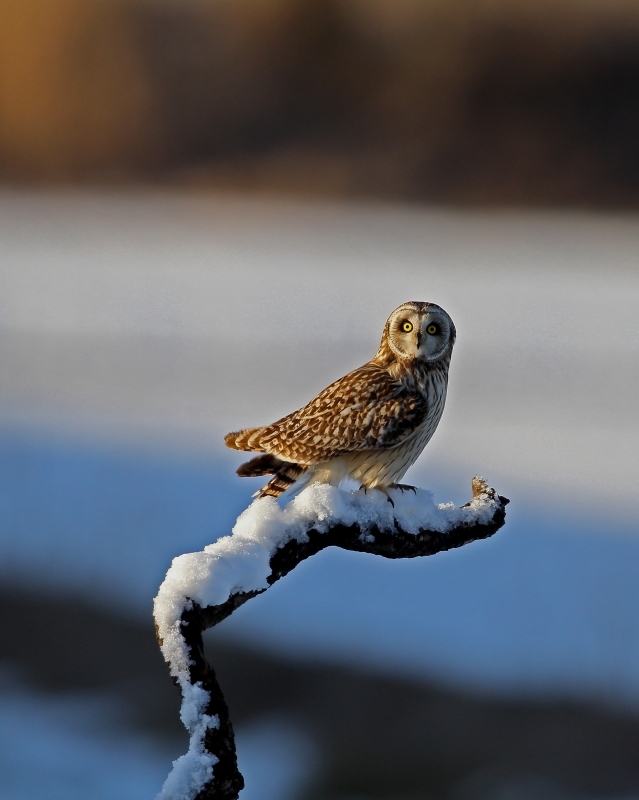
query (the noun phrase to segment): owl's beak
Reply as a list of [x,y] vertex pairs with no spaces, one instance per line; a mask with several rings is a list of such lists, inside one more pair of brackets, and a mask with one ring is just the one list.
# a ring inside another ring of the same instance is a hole
[[421,349],[421,345],[423,338],[423,334],[420,332],[418,332],[416,337],[417,341],[417,350]]

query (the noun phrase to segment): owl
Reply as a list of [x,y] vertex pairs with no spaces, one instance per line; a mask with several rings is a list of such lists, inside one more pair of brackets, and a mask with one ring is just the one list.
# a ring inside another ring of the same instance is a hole
[[411,489],[398,483],[432,437],[442,415],[446,398],[449,366],[456,335],[452,319],[440,306],[426,302],[406,302],[392,312],[384,328],[380,345],[372,360],[328,386],[304,407],[267,426],[247,429],[227,434],[224,441],[229,448],[262,453],[238,467],[237,474],[242,477],[273,475],[257,495],[277,497],[295,485],[293,492],[311,482],[337,484],[347,479],[355,481],[365,490],[376,488],[387,494],[390,488]]

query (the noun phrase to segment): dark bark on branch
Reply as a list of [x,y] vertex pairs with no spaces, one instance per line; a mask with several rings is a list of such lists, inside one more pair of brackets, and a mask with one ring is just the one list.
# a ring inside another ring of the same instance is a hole
[[[270,560],[271,572],[267,579],[269,586],[287,574],[305,559],[330,546],[392,558],[411,558],[431,555],[463,546],[477,540],[489,538],[505,524],[505,507],[510,500],[500,496],[482,481],[473,479],[473,496],[483,495],[497,501],[491,519],[483,523],[460,523],[446,533],[424,529],[415,534],[404,531],[397,524],[393,532],[371,528],[363,532],[359,525],[346,526],[337,523],[324,532],[309,528],[306,541],[290,540],[275,551]],[[210,607],[201,607],[195,603],[182,614],[180,629],[190,653],[190,684],[199,683],[211,695],[205,713],[219,717],[219,728],[209,728],[204,739],[205,749],[219,759],[214,768],[212,778],[197,795],[196,800],[237,800],[245,783],[238,769],[233,730],[225,700],[213,669],[204,657],[202,633],[225,619],[246,602],[267,589],[232,594],[225,603]]]

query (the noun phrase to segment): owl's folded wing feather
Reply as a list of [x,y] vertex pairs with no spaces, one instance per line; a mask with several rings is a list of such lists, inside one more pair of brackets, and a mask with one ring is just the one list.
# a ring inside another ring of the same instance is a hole
[[304,407],[271,425],[255,431],[252,449],[266,451],[287,460],[305,465],[316,464],[348,452],[390,448],[398,445],[414,432],[426,418],[429,406],[421,395],[409,391],[383,368],[374,363],[369,363],[333,383]]

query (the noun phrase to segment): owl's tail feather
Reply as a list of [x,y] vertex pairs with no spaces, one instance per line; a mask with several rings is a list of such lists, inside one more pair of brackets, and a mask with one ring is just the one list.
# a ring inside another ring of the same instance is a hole
[[256,495],[261,498],[267,496],[277,497],[289,489],[303,475],[307,468],[296,464],[289,463],[285,468],[279,471],[275,475]]
[[241,465],[237,470],[237,474],[241,477],[251,477],[271,474],[275,476],[260,490],[256,493],[258,497],[270,496],[277,497],[288,489],[306,472],[307,468],[292,462],[284,461],[270,454],[265,454],[256,457]]
[[251,459],[251,460],[240,465],[236,472],[241,477],[253,477],[267,475],[272,475],[277,473],[281,467],[284,467],[287,463],[270,454],[264,454]]
[[[229,433],[224,438],[226,446],[233,449],[244,451],[257,451],[265,449],[260,444],[264,428],[251,428]],[[270,474],[268,473],[259,473],[262,474]]]

